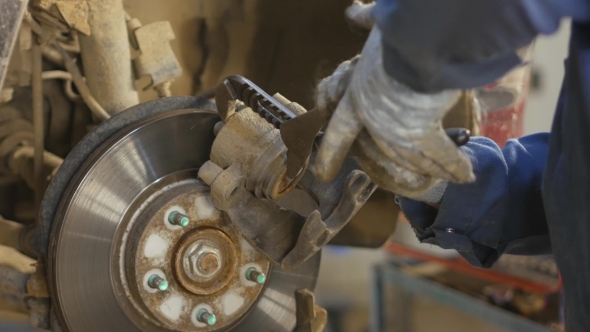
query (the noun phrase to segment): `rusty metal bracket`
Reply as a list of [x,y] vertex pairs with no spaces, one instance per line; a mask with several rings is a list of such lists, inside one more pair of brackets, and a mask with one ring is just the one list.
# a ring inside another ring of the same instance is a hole
[[315,109],[304,113],[298,116],[249,80],[240,76],[230,76],[221,83],[216,92],[216,100],[222,119],[227,116],[229,101],[240,100],[277,129],[280,129],[281,138],[287,149],[287,179],[294,179],[305,166],[312,151],[315,139],[322,127],[326,124],[328,119]]
[[66,23],[72,28],[82,33],[87,36],[91,34],[91,30],[88,21],[89,12],[89,8],[88,4],[86,0],[68,0],[66,1],[56,1],[55,5],[59,11]]
[[[52,22],[63,28],[65,27],[62,22],[65,22],[70,27],[87,36],[91,35],[91,30],[88,22],[89,14],[89,6],[87,0],[30,0],[30,8],[37,14],[42,15],[44,19]],[[45,14],[41,14],[42,11]]]
[[29,278],[26,284],[27,296],[27,304],[29,308],[29,320],[32,326],[40,329],[47,330],[50,328],[50,314],[51,308],[49,294],[46,277],[46,269],[42,259],[38,260],[35,273]]
[[297,323],[294,332],[322,332],[327,322],[327,311],[315,304],[315,298],[313,293],[307,289],[303,289],[295,291],[296,307],[296,315]]
[[326,183],[316,180],[312,173],[308,171],[304,174],[298,186],[316,200],[318,206],[307,218],[295,212],[281,208],[277,203],[270,200],[258,198],[245,188],[243,176],[239,165],[233,164],[224,170],[211,161],[204,164],[199,171],[199,177],[211,186],[211,197],[214,204],[226,213],[230,220],[249,242],[260,250],[275,264],[286,270],[291,270],[304,262],[330,241],[346,224],[367,200],[376,188],[365,173],[359,170],[358,162],[351,158],[345,161],[341,172],[332,182]]
[[[341,230],[373,193],[377,187],[361,169],[355,158],[347,158],[338,176],[331,182],[321,182],[307,169],[308,161],[313,161],[315,155],[306,155],[294,178],[288,176],[289,151],[281,130],[292,121],[307,114],[303,108],[291,109],[292,103],[280,95],[274,98],[243,77],[233,76],[224,81],[217,90],[216,99],[219,113],[224,122],[217,130],[209,161],[200,168],[199,177],[211,187],[211,198],[216,207],[225,212],[232,223],[250,243],[261,251],[275,264],[286,270],[290,270],[300,265],[324,246]],[[286,203],[298,205],[296,195],[306,195],[307,205],[304,211],[281,207]],[[288,132],[296,140],[300,133]]]
[[[377,188],[367,174],[363,172],[356,158],[349,156],[334,180],[327,182],[318,181],[307,166],[312,165],[314,160],[313,147],[321,137],[320,131],[329,119],[317,110],[310,111],[289,109],[291,102],[279,94],[273,97],[245,78],[238,76],[231,76],[224,80],[217,89],[216,96],[218,111],[223,122],[218,126],[209,161],[199,170],[199,177],[211,186],[211,198],[217,208],[224,211],[242,235],[261,251],[265,253],[272,262],[287,270],[293,269],[305,261],[330,241],[352,218]],[[303,209],[295,212],[298,198],[294,198],[294,188],[304,192],[315,205],[309,204]],[[469,137],[467,130],[457,129],[446,132],[457,144],[466,142]],[[281,208],[287,200],[292,206]]]
[[[151,83],[143,89],[145,89],[162,84],[182,75],[182,70],[172,49],[169,42],[176,38],[169,21],[160,21],[141,26],[133,30],[133,34],[139,50],[141,54],[133,60],[137,78],[147,75],[151,77]],[[139,22],[134,18],[134,24]]]

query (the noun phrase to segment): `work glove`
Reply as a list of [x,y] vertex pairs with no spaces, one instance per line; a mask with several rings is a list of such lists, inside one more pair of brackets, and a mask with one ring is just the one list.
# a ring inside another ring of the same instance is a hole
[[[473,181],[474,177],[470,161],[447,136],[442,127],[442,118],[460,97],[460,90],[449,90],[431,94],[418,93],[387,75],[383,68],[381,34],[377,27],[373,27],[360,56],[339,66],[333,75],[321,81],[316,90],[317,107],[324,114],[330,114],[330,110],[334,109],[323,137],[313,170],[319,180],[328,181],[334,178],[349,152],[357,157],[363,168],[375,183],[385,189],[409,198],[417,198],[425,195],[437,184],[444,180],[460,183]],[[347,14],[352,21],[359,17],[362,26],[368,27],[370,6],[356,4],[348,9]]]

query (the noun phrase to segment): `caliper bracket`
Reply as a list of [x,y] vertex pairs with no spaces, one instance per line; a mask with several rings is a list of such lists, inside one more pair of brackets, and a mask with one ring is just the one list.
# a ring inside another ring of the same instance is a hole
[[271,261],[287,271],[300,265],[323,247],[341,230],[373,193],[376,187],[365,173],[359,170],[354,159],[348,159],[338,177],[330,183],[318,182],[308,170],[301,181],[319,203],[318,208],[306,217],[280,207],[277,203],[270,200],[257,198],[242,186],[244,182],[239,165],[234,164],[224,171],[210,160],[200,168],[199,177],[211,186],[211,196],[213,203],[227,214],[231,221],[250,243],[266,254]]
[[[264,253],[271,261],[287,270],[297,267],[328,243],[350,220],[368,199],[376,188],[353,156],[346,158],[340,171],[334,180],[326,183],[319,180],[305,167],[313,162],[312,148],[322,127],[326,124],[327,118],[317,110],[296,112],[289,108],[288,99],[280,102],[243,77],[231,75],[221,83],[216,93],[216,101],[219,113],[224,124],[217,127],[217,137],[213,145],[209,161],[200,168],[199,175],[211,188],[211,198],[216,207],[225,212],[235,226],[250,243]],[[313,200],[317,206],[300,213],[282,208],[278,199],[285,200],[290,198],[295,188],[306,192]],[[468,132],[462,129],[446,132],[458,145],[468,140]]]

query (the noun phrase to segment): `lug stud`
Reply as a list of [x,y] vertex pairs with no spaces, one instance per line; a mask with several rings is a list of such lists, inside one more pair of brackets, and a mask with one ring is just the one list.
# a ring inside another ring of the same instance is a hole
[[157,275],[158,274],[154,274],[149,277],[148,282],[148,286],[154,289],[157,289],[161,291],[165,291],[167,290],[169,285],[167,281],[163,278]]
[[204,323],[210,326],[214,325],[216,322],[216,316],[213,314],[207,311],[207,309],[201,309],[197,311],[196,317],[199,322]]
[[171,224],[180,226],[185,227],[189,224],[189,218],[185,215],[181,213],[176,211],[172,211],[168,216],[168,220]]
[[248,280],[255,282],[259,284],[264,284],[266,280],[266,275],[255,268],[252,267],[247,269],[245,275]]

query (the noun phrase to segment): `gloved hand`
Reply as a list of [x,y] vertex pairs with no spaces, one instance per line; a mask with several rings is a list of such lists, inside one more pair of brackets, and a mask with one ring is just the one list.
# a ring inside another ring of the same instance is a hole
[[[471,162],[446,135],[442,127],[442,119],[460,95],[460,90],[452,90],[431,94],[416,93],[386,74],[383,67],[380,31],[374,26],[359,58],[343,63],[332,76],[321,81],[317,89],[317,106],[324,114],[329,113],[328,109],[336,105],[316,158],[314,173],[320,180],[329,181],[336,175],[350,149],[358,158],[364,171],[381,187],[400,195],[412,198],[424,195],[433,186],[443,179],[458,183],[474,181]],[[357,16],[362,18],[366,27],[367,15],[356,12]],[[349,18],[352,11],[348,9]]]

